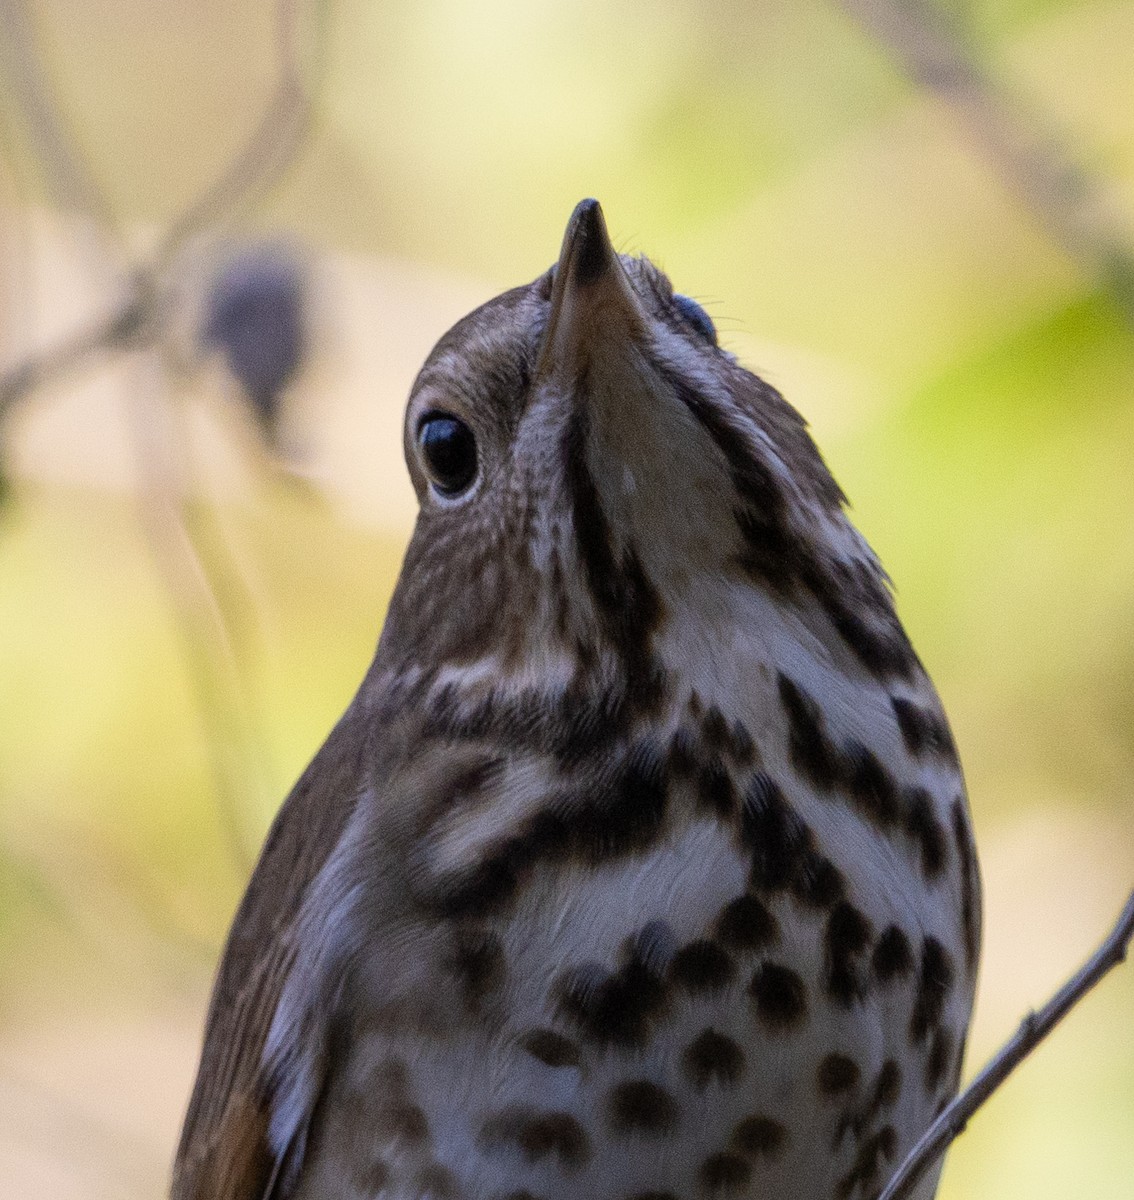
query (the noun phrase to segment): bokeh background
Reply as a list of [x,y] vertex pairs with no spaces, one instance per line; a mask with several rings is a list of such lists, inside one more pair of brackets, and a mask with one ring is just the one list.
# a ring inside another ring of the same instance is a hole
[[[986,945],[969,1071],[1077,965],[1112,922],[1134,878],[1134,11],[1129,0],[973,0],[938,5],[839,0],[335,0],[330,6],[268,0],[0,0],[0,432],[6,493],[0,512],[0,1191],[6,1196],[128,1200],[161,1195],[195,1062],[211,970],[258,844],[279,801],[349,699],[370,658],[414,514],[401,456],[401,404],[432,341],[471,306],[546,269],[577,199],[598,195],[620,249],[648,252],[717,319],[724,342],[801,408],[896,583],[901,612],[947,703],[966,765],[987,886]],[[944,1197],[1134,1199],[1134,968],[1111,975],[980,1114],[949,1156]],[[233,358],[234,327],[268,338],[263,358]]]

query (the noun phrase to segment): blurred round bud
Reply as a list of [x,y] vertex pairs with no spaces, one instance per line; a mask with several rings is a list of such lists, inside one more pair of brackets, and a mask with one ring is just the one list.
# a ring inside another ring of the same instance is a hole
[[304,267],[299,258],[280,245],[252,247],[230,257],[217,273],[205,295],[201,334],[202,343],[223,353],[228,368],[240,386],[267,439],[275,444],[283,394],[300,370],[308,349],[305,307],[307,287]]

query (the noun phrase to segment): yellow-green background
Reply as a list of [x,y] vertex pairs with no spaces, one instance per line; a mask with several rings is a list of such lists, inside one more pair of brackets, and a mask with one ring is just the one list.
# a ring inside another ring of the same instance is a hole
[[[316,123],[292,170],[246,230],[291,235],[309,250],[319,281],[319,356],[296,401],[325,480],[324,501],[287,486],[259,461],[232,415],[232,388],[213,364],[196,364],[175,387],[197,476],[196,527],[237,566],[241,681],[267,747],[237,813],[250,854],[283,793],[343,708],[369,660],[408,531],[408,495],[398,466],[400,401],[426,348],[463,309],[546,268],[575,200],[598,195],[620,249],[649,252],[718,319],[724,342],[770,376],[808,416],[863,528],[895,578],[902,615],[948,706],[966,765],[987,886],[986,952],[969,1068],[984,1058],[1101,937],[1134,879],[1134,332],[1118,307],[1053,239],[941,104],[911,86],[879,45],[823,0],[338,2],[324,16],[325,70]],[[141,530],[120,401],[140,378],[119,366],[50,387],[7,422],[15,493],[0,522],[0,1193],[22,1197],[140,1197],[160,1194],[193,1066],[211,969],[247,869],[225,836],[175,623]],[[53,0],[34,9],[49,83],[130,241],[141,246],[201,189],[252,128],[273,74],[270,8],[260,0]],[[949,1156],[944,1197],[1134,1199],[1134,967],[1111,976],[980,1114]],[[972,0],[947,6],[968,28],[973,54],[1084,162],[1134,245],[1134,4],[1115,0]],[[44,323],[81,319],[101,295],[91,246],[36,179],[16,120],[8,131],[0,235],[38,229],[22,275],[7,264],[2,353],[12,362]]]

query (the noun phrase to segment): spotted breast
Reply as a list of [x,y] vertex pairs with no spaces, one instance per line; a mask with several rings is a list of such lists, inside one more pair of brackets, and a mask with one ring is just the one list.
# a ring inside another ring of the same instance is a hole
[[897,620],[886,579],[794,409],[718,345],[712,321],[647,261],[615,254],[597,203],[584,200],[572,215],[558,263],[547,274],[484,305],[441,339],[415,382],[406,416],[406,457],[422,508],[372,667],[351,707],[280,813],[231,933],[209,1015],[204,1052],[174,1171],[174,1200],[694,1200],[869,1200],[956,1088],[972,1001],[980,932],[979,883],[960,766],[937,695]]

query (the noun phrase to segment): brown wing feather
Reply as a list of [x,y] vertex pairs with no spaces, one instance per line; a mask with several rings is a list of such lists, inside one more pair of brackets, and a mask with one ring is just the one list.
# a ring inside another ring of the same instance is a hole
[[229,934],[210,1002],[201,1062],[182,1132],[173,1172],[171,1200],[262,1200],[278,1168],[267,1139],[271,1100],[261,1068],[261,1054],[292,960],[288,935],[306,891],[340,837],[356,801],[367,732],[361,714],[352,705],[299,780],[275,820]]

